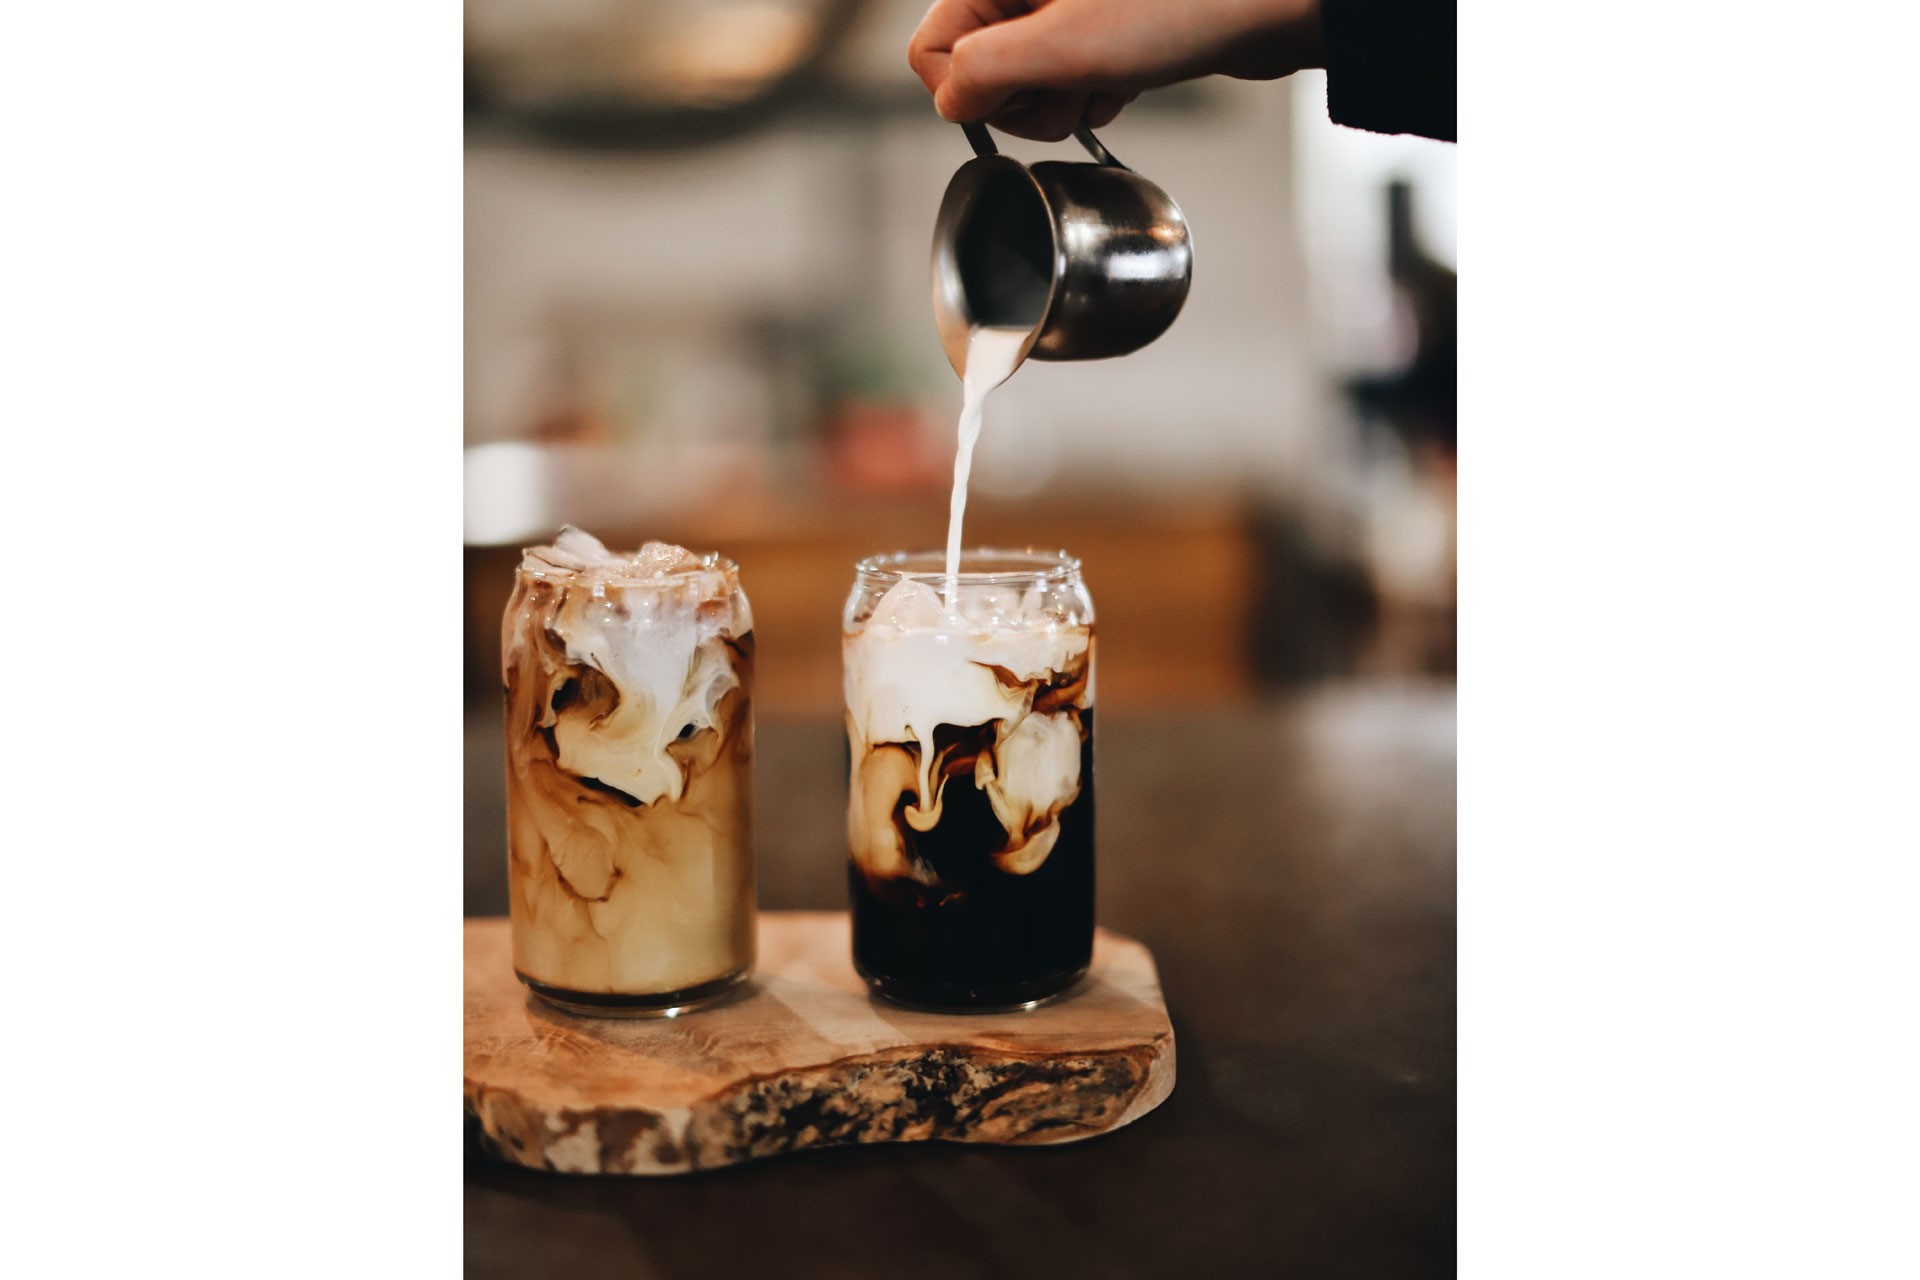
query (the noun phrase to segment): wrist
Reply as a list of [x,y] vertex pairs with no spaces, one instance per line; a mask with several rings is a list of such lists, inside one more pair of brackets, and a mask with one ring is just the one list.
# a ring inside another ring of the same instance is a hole
[[1247,79],[1275,79],[1305,68],[1322,68],[1326,65],[1320,0],[1224,0],[1222,29],[1231,33],[1223,53],[1222,74]]

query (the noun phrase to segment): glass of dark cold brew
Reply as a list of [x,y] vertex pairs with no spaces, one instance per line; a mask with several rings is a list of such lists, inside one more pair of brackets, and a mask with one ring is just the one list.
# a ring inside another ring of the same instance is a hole
[[862,560],[844,615],[844,667],[849,756],[849,874],[855,966],[875,993],[902,1004],[941,1010],[996,1010],[1032,1006],[1067,991],[1089,968],[1094,927],[1093,608],[1076,560],[1063,553],[983,549],[966,552],[951,579],[939,553],[901,553]]

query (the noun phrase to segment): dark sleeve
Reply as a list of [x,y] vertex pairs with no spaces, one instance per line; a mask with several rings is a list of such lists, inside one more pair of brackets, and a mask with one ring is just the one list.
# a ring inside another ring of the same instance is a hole
[[1456,142],[1456,0],[1322,0],[1322,23],[1328,87],[1328,112],[1334,123],[1381,133],[1407,133]]

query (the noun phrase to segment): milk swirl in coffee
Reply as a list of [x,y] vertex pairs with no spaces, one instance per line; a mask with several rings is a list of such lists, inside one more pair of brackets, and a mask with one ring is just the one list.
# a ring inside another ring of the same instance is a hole
[[503,670],[506,684],[511,917],[515,968],[541,996],[578,1011],[642,1013],[687,1007],[712,998],[745,975],[754,960],[754,876],[751,784],[753,640],[751,612],[732,563],[655,541],[628,555],[612,553],[591,536],[569,527],[552,545],[526,551],[503,623]]
[[965,489],[985,397],[1018,364],[1024,332],[982,329],[970,341],[946,554],[876,558],[862,563],[845,619],[844,658],[850,773],[848,824],[855,963],[876,991],[904,1002],[947,1008],[1017,1006],[1058,994],[1084,972],[1090,959],[1093,919],[1093,613],[1074,560],[1058,553],[961,552]]

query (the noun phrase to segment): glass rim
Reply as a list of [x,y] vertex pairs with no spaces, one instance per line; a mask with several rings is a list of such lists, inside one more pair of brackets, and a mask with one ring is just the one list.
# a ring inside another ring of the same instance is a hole
[[[1082,561],[1063,550],[1035,548],[963,547],[957,581],[964,585],[988,585],[1033,582],[1069,582],[1080,574]],[[939,550],[897,551],[867,556],[854,565],[858,577],[887,582],[911,580],[934,584],[947,582],[944,548]],[[1002,561],[1013,567],[969,571],[965,566],[971,561]],[[925,564],[926,568],[910,567]]]
[[555,566],[545,568],[529,565],[527,559],[529,553],[540,548],[524,548],[514,568],[518,577],[559,584],[599,582],[604,585],[626,588],[641,587],[668,587],[705,574],[717,573],[738,578],[739,568],[736,562],[718,551],[690,552],[700,560],[697,565],[650,576],[635,576],[608,571],[612,566],[595,569],[578,570]]

